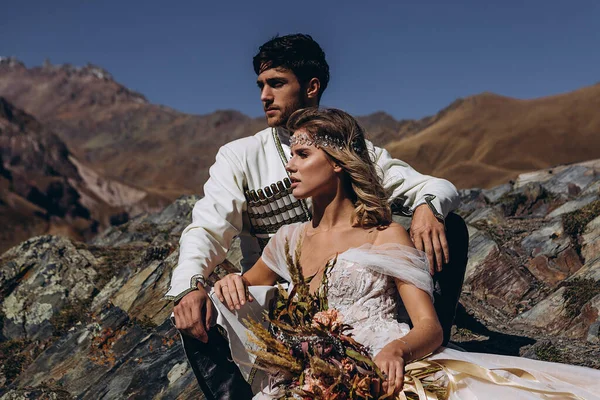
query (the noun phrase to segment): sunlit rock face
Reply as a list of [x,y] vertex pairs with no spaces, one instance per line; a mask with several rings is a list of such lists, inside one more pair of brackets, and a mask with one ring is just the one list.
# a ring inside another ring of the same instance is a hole
[[[454,339],[468,349],[519,353],[536,358],[536,354],[561,354],[560,359],[553,360],[600,367],[598,339],[600,288],[600,249],[598,244],[600,209],[599,182],[600,160],[558,167],[520,175],[514,183],[483,191],[469,190],[461,191],[463,202],[459,211],[468,223],[470,236],[469,262],[461,300],[462,305],[457,320],[458,329]],[[538,351],[535,343],[542,339],[552,339],[552,344],[545,341]],[[551,352],[543,351],[549,345],[554,346]]]
[[[10,249],[0,257],[1,354],[4,360],[0,372],[0,399],[67,398],[97,399],[102,398],[185,399],[202,396],[185,358],[178,335],[169,318],[173,305],[162,300],[177,262],[179,236],[191,219],[191,211],[198,197],[188,196],[180,198],[159,213],[145,214],[102,232],[87,244],[49,235],[35,237]],[[599,367],[600,353],[600,257],[597,238],[600,234],[600,179],[593,171],[600,171],[600,161],[532,173],[511,183],[487,190],[473,189],[462,191],[463,203],[458,211],[467,222],[470,236],[469,262],[452,341],[465,349],[515,355]],[[237,241],[224,262],[211,279],[236,270],[240,257]]]

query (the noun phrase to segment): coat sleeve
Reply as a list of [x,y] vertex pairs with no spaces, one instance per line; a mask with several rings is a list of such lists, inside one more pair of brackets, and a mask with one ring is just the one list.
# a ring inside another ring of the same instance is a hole
[[454,185],[447,180],[421,174],[406,163],[400,160],[392,158],[388,151],[368,143],[373,155],[374,160],[382,171],[384,188],[390,192],[390,202],[394,211],[400,211],[405,214],[412,215],[416,207],[426,203],[438,219],[444,220],[447,215],[458,207],[460,200],[458,193]]
[[192,222],[183,231],[180,240],[180,251],[178,263],[172,274],[170,287],[163,299],[177,301],[191,291],[196,289],[197,280],[206,279],[225,258],[233,238],[241,232],[243,225],[243,213],[246,207],[246,200],[244,195],[245,177],[240,160],[228,147],[222,146],[217,154],[215,163],[211,167],[209,171],[209,178],[204,187],[205,196],[195,204],[192,214]]

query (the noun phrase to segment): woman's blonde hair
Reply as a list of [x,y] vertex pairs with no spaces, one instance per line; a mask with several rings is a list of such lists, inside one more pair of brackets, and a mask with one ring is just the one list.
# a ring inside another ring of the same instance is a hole
[[390,207],[387,201],[388,196],[377,173],[376,168],[366,144],[364,131],[353,117],[341,110],[330,108],[306,108],[294,112],[290,117],[287,124],[288,130],[293,133],[299,129],[304,129],[318,143],[329,143],[333,145],[319,145],[320,148],[346,172],[351,186],[350,190],[355,206],[353,217],[353,226],[369,227],[389,225],[392,220]]

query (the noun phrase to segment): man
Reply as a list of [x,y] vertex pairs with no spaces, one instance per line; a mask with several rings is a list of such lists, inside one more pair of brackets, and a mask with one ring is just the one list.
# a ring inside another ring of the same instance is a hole
[[[174,315],[176,326],[181,332],[186,352],[201,387],[207,398],[244,398],[252,396],[250,389],[234,364],[226,359],[229,354],[227,343],[217,329],[211,327],[215,312],[207,293],[206,280],[218,264],[223,261],[234,237],[239,235],[243,257],[242,267],[245,271],[255,263],[268,240],[282,224],[310,220],[310,205],[295,199],[290,193],[285,168],[289,155],[289,133],[285,129],[288,118],[297,109],[318,106],[329,80],[329,68],[322,48],[308,35],[297,34],[274,38],[261,46],[253,61],[263,106],[269,127],[253,136],[231,142],[220,148],[204,189],[205,197],[197,202],[193,210],[192,223],[182,232],[179,263],[172,276],[171,285],[165,298],[175,302]],[[387,151],[373,146],[372,152],[383,173],[384,186],[390,191],[393,209],[412,216],[410,232],[416,247],[426,252],[431,264],[431,273],[448,276],[450,290],[442,290],[443,298],[438,308],[447,341],[460,291],[466,263],[466,229],[458,218],[460,234],[446,236],[445,225],[449,232],[457,217],[449,212],[457,206],[459,199],[455,187],[447,181],[419,174],[404,162],[391,158]],[[447,243],[457,237],[464,243],[456,245]],[[234,306],[238,309],[244,304],[240,302]],[[461,245],[464,249],[455,251]]]

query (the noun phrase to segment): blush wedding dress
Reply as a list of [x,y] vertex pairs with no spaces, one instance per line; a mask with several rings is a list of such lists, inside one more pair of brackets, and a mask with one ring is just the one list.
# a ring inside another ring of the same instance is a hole
[[[340,311],[344,323],[353,326],[353,338],[369,348],[372,357],[376,355],[386,344],[407,334],[411,328],[406,324],[396,320],[402,306],[393,277],[412,284],[432,296],[433,286],[425,254],[413,248],[397,244],[365,245],[338,253],[336,265],[328,271],[328,305]],[[443,366],[449,381],[449,400],[500,399],[600,399],[600,371],[583,367],[540,361],[517,357],[465,352],[441,347],[427,358]],[[256,301],[246,303],[241,310],[232,312],[211,293],[211,298],[218,311],[217,323],[227,330],[233,357],[245,378],[251,383],[257,399],[274,398],[269,390],[267,378],[253,367],[254,356],[248,353],[247,331],[241,320],[249,318],[262,322],[262,312],[276,290],[270,286],[253,286],[249,288]],[[294,249],[301,238],[305,222],[283,226],[270,241],[264,251],[262,257],[267,266],[287,281],[291,281],[286,262],[285,241],[289,241],[289,248]]]

